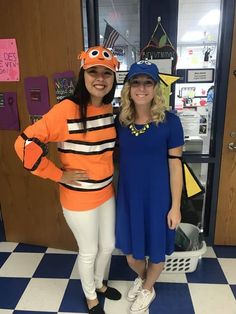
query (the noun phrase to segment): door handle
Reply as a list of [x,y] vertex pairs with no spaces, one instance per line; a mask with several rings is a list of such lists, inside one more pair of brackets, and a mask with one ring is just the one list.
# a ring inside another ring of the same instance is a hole
[[228,148],[231,150],[236,150],[236,144],[232,142],[228,144]]

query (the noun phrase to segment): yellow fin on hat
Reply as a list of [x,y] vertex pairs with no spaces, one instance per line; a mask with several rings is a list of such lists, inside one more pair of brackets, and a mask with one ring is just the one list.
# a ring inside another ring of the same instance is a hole
[[162,82],[167,86],[169,86],[175,82],[179,79],[181,78],[178,76],[168,75],[170,74],[159,73],[159,76]]

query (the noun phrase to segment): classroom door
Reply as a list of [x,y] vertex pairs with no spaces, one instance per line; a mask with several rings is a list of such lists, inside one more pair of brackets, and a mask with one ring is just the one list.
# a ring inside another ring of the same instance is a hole
[[236,82],[236,15],[235,13],[234,23],[233,44],[232,42],[231,59],[228,86],[226,109],[226,113],[222,154],[220,177],[216,223],[215,236],[214,243],[220,245],[236,245],[236,168],[236,88],[235,90]]
[[[0,82],[0,98],[3,99],[4,93],[14,92],[16,95],[20,129],[15,131],[0,124],[0,212],[4,225],[6,241],[42,245],[49,247],[69,249],[77,249],[76,242],[63,216],[59,200],[57,184],[37,177],[25,171],[14,150],[14,143],[17,137],[30,122],[24,90],[24,79],[28,77],[46,77],[48,81],[49,96],[51,106],[56,103],[55,90],[53,78],[54,73],[63,73],[67,71],[73,71],[77,73],[79,66],[77,58],[78,52],[83,50],[82,2],[77,0],[21,0],[13,1],[0,0],[0,10],[1,14],[0,25],[1,38],[16,38],[19,58],[20,80],[15,82],[9,81]],[[55,144],[49,146],[49,158],[59,166]],[[10,107],[5,118],[10,120],[15,107]],[[3,58],[1,52],[0,68],[5,70]],[[4,106],[8,105],[3,100],[0,105],[2,114]],[[11,63],[6,61],[6,67],[10,67]],[[13,59],[14,53],[9,54],[9,58]],[[0,223],[0,233],[4,231]]]

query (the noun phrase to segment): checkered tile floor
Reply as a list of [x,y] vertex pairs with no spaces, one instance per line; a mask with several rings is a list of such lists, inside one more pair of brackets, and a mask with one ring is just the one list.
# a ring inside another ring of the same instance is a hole
[[[77,256],[76,252],[63,251],[42,247],[0,241],[0,314],[60,313],[75,314],[87,313],[76,265]],[[206,253],[200,261],[195,272],[186,274],[162,274],[155,286],[157,296],[149,310],[149,314],[236,314],[236,247],[209,247]],[[107,314],[128,314],[130,304],[125,297],[128,288],[135,276],[126,263],[125,257],[121,255],[113,255],[107,274],[108,284],[119,289],[123,295],[122,299],[118,301],[100,300]]]

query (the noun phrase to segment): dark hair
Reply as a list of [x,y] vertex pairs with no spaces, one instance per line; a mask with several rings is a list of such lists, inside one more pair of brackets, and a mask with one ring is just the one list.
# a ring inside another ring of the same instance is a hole
[[[80,117],[82,121],[85,133],[87,130],[86,124],[87,112],[87,105],[89,104],[90,100],[90,94],[87,89],[85,85],[84,72],[86,71],[82,68],[81,68],[79,73],[78,80],[76,84],[74,92],[72,96],[65,98],[74,102],[79,105],[80,115]],[[114,80],[112,88],[110,92],[103,97],[103,103],[106,104],[110,104],[114,97],[116,86],[117,85],[115,73],[114,76]]]

